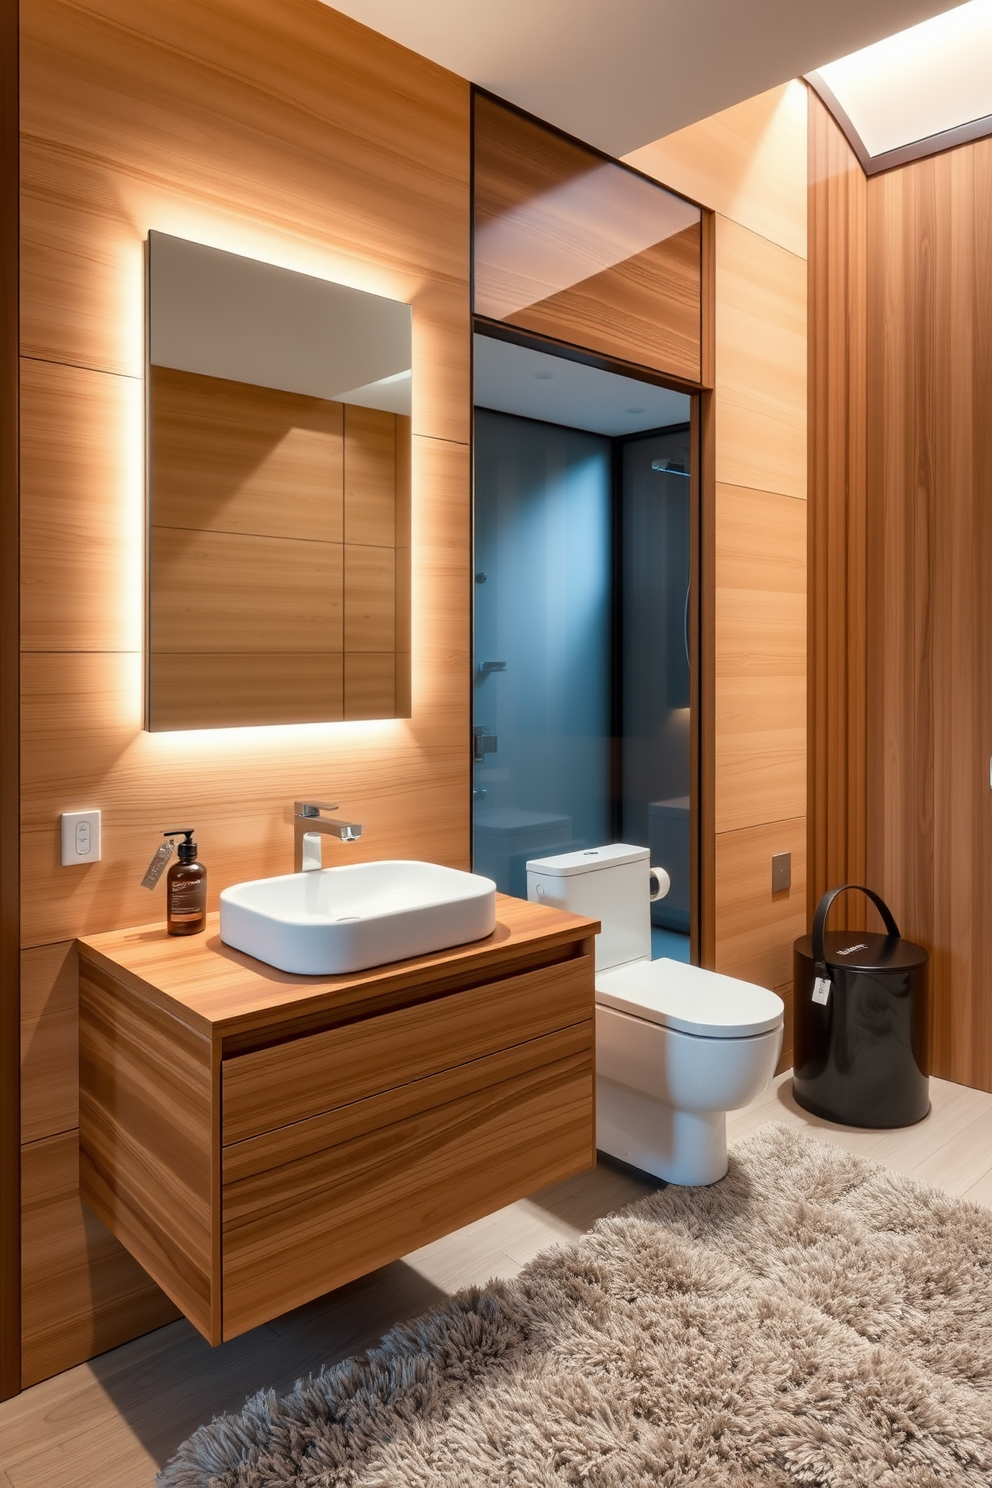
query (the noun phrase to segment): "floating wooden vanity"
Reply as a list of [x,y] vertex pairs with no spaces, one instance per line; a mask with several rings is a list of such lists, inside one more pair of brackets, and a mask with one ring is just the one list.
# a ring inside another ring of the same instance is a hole
[[85,1201],[212,1344],[229,1339],[487,1213],[595,1164],[593,939],[597,923],[499,895],[494,935],[465,946],[343,977],[288,975],[222,944],[215,914],[202,935],[171,940],[159,926],[97,935],[80,941],[80,1188]]

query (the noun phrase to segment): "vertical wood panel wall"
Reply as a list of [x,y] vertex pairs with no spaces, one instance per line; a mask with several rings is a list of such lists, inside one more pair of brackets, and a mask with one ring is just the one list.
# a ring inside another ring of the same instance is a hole
[[[992,140],[981,140],[866,180],[838,129],[816,98],[810,100],[811,507],[811,901],[830,882],[861,879],[882,892],[904,931],[931,950],[931,1069],[936,1076],[992,1090],[992,802],[988,786],[992,743],[992,506]],[[865,910],[852,903],[847,924],[856,929]]]
[[19,173],[18,0],[0,0],[0,1400],[16,1392],[19,1386],[20,1297],[19,1233],[20,1217],[19,1056],[19,675],[19,306],[18,285]]
[[[312,0],[86,0],[22,0],[22,494],[23,964],[23,1384],[27,1384],[173,1316],[173,1309],[109,1236],[81,1211],[75,1187],[75,988],[68,965],[74,935],[161,918],[165,902],[137,886],[159,833],[178,813],[193,824],[210,876],[210,905],[231,881],[292,869],[292,798],[311,793],[339,800],[366,831],[350,857],[428,856],[461,868],[468,863],[469,335],[469,85]],[[412,718],[372,723],[150,735],[141,728],[142,406],[142,242],[151,227],[413,303],[414,335],[412,561]],[[88,867],[60,868],[58,813],[88,806],[103,810],[103,862]]]
[[[867,636],[866,628],[867,454],[866,402],[867,180],[845,137],[815,93],[809,89],[809,602],[809,847],[808,908],[810,916],[825,889],[846,882],[866,882]],[[864,928],[866,911],[864,896],[848,895],[831,911],[834,927]]]
[[869,179],[868,200],[868,697],[867,859],[869,878],[890,903],[903,930],[931,950],[933,1074],[992,1091],[992,801],[989,773],[992,744],[992,266],[992,140],[986,139]]
[[[715,453],[717,485],[715,519],[716,655],[715,823],[716,829],[716,969],[791,992],[791,941],[805,929],[806,787],[806,606],[807,372],[806,299],[807,128],[805,86],[793,82],[632,153],[627,162],[716,211]],[[771,855],[792,852],[792,889],[774,896],[771,891]]]

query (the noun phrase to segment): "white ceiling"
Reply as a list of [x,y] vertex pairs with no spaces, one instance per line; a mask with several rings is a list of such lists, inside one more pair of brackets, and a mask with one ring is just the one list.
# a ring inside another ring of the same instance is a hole
[[478,406],[615,437],[690,421],[690,399],[686,395],[560,357],[476,334],[474,338],[474,403]]
[[333,0],[333,7],[614,156],[623,155],[662,136],[949,9],[948,0],[414,0]]
[[873,157],[992,114],[992,0],[972,1],[818,70],[852,122],[869,155]]

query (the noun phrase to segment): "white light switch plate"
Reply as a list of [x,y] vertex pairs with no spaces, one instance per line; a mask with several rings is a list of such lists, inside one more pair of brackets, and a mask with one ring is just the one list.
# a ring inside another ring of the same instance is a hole
[[63,866],[101,861],[101,810],[81,811],[61,814],[61,861]]

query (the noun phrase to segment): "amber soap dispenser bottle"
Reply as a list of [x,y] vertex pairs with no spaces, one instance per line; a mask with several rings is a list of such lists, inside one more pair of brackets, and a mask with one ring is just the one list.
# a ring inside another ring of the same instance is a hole
[[167,837],[184,836],[185,840],[178,845],[178,862],[172,865],[167,876],[167,933],[173,936],[184,936],[201,932],[205,928],[207,871],[203,864],[197,861],[197,846],[193,838],[193,829],[175,829],[162,834]]

